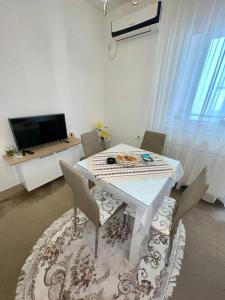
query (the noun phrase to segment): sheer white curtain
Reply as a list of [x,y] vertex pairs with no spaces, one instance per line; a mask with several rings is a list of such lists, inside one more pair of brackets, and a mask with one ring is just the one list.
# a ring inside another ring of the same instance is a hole
[[154,79],[152,83],[152,88],[149,124],[149,129],[167,134],[167,140],[165,148],[165,155],[178,159],[182,162],[185,172],[181,184],[189,184],[197,174],[205,165],[209,165],[211,172],[210,187],[205,197],[207,201],[214,202],[217,198],[225,204],[225,15],[225,0],[165,0],[158,38]]

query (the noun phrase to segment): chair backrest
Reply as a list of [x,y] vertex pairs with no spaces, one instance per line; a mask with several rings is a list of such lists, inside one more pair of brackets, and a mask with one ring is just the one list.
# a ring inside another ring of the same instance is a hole
[[188,186],[182,194],[180,201],[180,203],[174,216],[172,221],[171,232],[172,234],[176,233],[176,230],[180,220],[183,217],[194,207],[198,204],[198,202],[202,199],[209,187],[209,170],[208,166],[205,166],[195,180]]
[[88,157],[95,154],[100,152],[103,150],[100,143],[98,135],[96,130],[92,130],[92,131],[85,133],[81,135],[81,140],[85,155],[85,157]]
[[60,159],[59,163],[65,179],[69,185],[72,190],[74,198],[74,201],[75,207],[80,209],[96,226],[100,226],[99,215],[99,211],[98,207],[89,190],[88,185],[84,178],[72,167],[65,162],[61,160]]
[[166,136],[165,134],[156,132],[146,131],[145,132],[141,146],[141,149],[153,152],[161,155],[163,152]]

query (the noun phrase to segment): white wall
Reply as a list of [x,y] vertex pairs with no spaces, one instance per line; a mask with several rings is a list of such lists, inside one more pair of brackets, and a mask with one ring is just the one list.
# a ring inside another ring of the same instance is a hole
[[[1,43],[0,52],[0,154],[4,154],[4,147],[14,143],[7,119],[10,117],[65,112],[68,130],[72,131],[79,135],[92,127],[96,120],[103,120],[104,114],[104,32],[104,18],[103,14],[84,0],[5,0],[0,0],[0,39]],[[0,157],[0,191],[20,182],[14,169],[10,167]]]
[[[107,15],[107,27],[106,38],[107,42],[106,49],[106,57],[105,108],[105,122],[109,127],[112,133],[112,144],[123,142],[136,145],[137,141],[135,139],[137,135],[142,135],[147,126],[149,113],[150,84],[153,74],[153,70],[157,39],[157,34],[152,35],[148,34],[119,42],[118,47],[117,54],[114,59],[110,59],[107,54],[107,48],[112,42],[112,49],[111,56],[113,53],[113,48],[115,48],[115,44],[110,36],[111,32],[110,27],[111,21],[127,13],[140,7],[127,4]],[[142,6],[148,6],[153,1],[149,0],[141,1]]]
[[[19,0],[21,1],[11,0],[4,1],[0,0],[0,37],[1,41],[0,56],[0,154],[4,154],[4,147],[12,144],[13,140],[7,119],[8,117],[65,112],[68,130],[75,132],[78,136],[92,127],[96,120],[104,120],[109,127],[112,134],[112,145],[123,141],[134,145],[136,136],[142,134],[147,126],[148,118],[150,90],[149,82],[151,82],[157,38],[157,34],[138,37],[119,42],[117,54],[113,60],[108,57],[108,45],[112,43],[110,28],[110,21],[140,7],[129,4],[124,5],[108,14],[106,20],[101,12],[84,0]],[[15,170],[7,165],[0,157],[0,191],[19,183],[19,179]],[[153,0],[143,0],[140,5],[145,6],[150,4]]]

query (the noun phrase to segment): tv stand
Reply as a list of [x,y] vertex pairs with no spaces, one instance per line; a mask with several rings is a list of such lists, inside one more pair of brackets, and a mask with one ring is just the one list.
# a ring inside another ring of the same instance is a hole
[[[15,157],[4,155],[3,157],[7,162],[11,166],[15,166],[21,181],[21,182],[28,191],[34,190],[34,189],[43,185],[63,175],[62,174],[61,169],[59,165],[59,160],[63,160],[72,165],[73,165],[80,160],[80,155],[79,148],[80,140],[76,138],[68,140],[68,143],[64,142],[56,142],[32,148],[30,151],[26,151],[26,156],[19,157]],[[30,154],[32,150],[33,154]]]

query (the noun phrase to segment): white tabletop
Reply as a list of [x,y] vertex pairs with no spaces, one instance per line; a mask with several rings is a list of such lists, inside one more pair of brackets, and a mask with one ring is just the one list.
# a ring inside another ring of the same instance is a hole
[[[138,180],[132,180],[118,181],[114,180],[111,184],[119,190],[142,203],[147,206],[151,206],[153,202],[156,198],[160,190],[164,189],[172,188],[176,182],[182,178],[183,174],[183,170],[181,165],[179,161],[163,156],[164,160],[166,160],[169,165],[174,168],[175,172],[175,178],[170,178],[166,176],[159,178],[149,178]],[[134,151],[139,149],[132,146],[127,145],[123,144],[118,145],[107,150],[107,151],[124,152]],[[93,180],[95,179],[91,175],[89,169],[89,164],[87,159],[79,162],[76,165],[81,167],[85,171],[89,173],[89,178]]]

